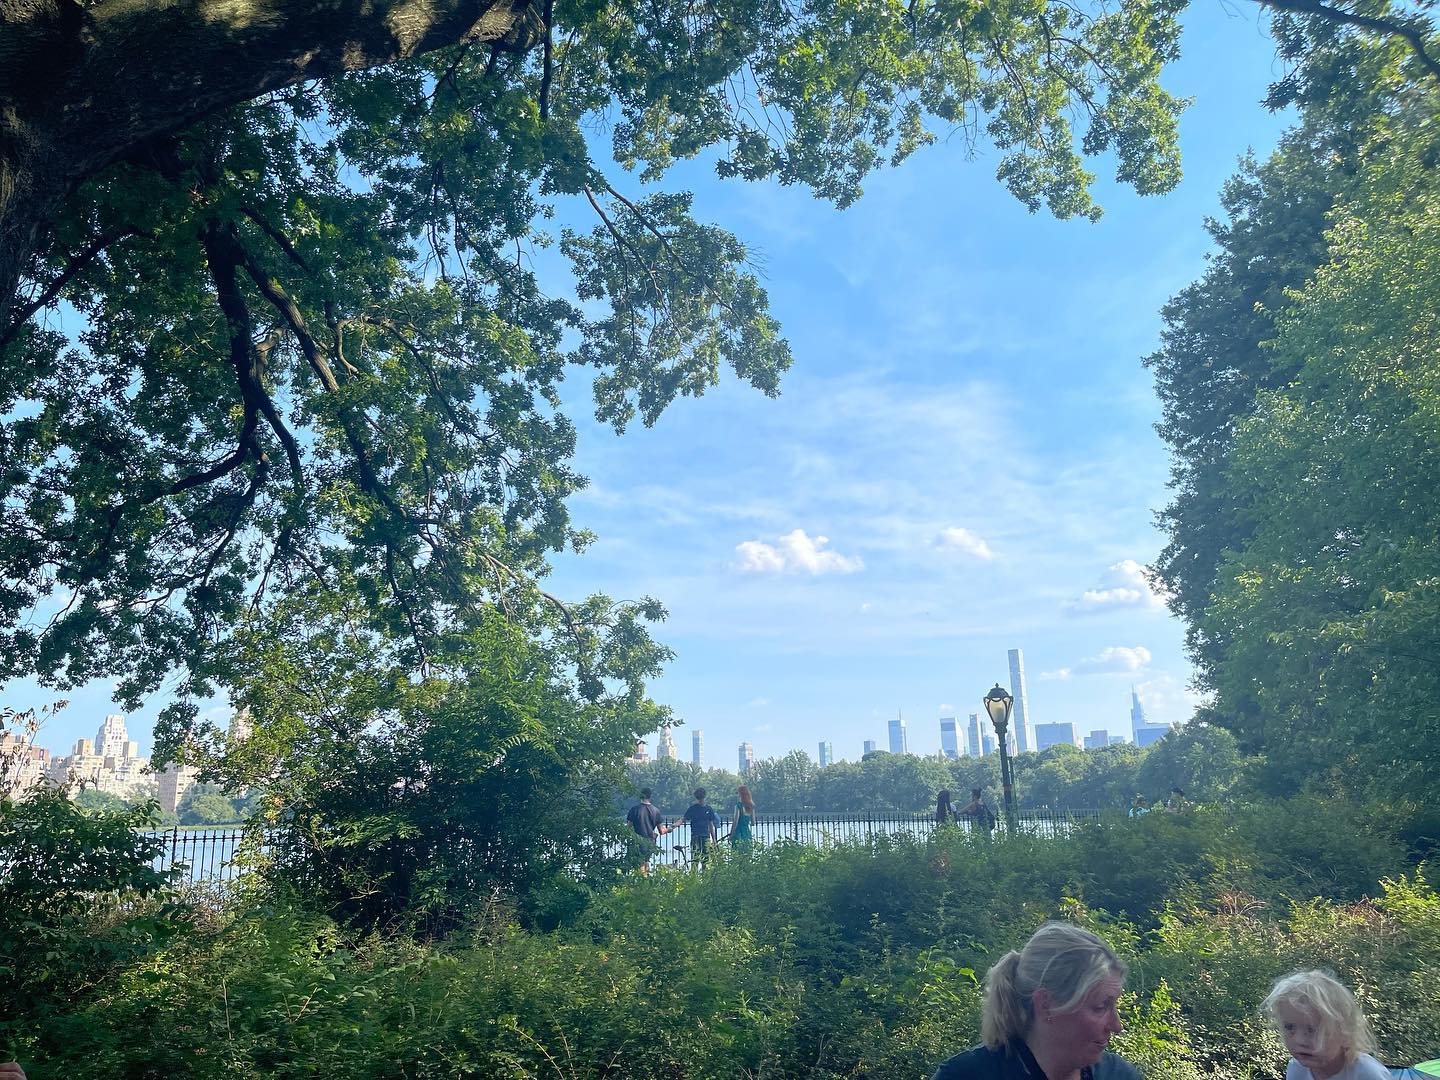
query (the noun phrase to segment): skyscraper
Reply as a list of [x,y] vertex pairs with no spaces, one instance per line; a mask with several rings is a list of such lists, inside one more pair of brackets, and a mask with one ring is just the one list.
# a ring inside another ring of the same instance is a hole
[[1142,727],[1147,726],[1147,719],[1134,684],[1132,684],[1132,704],[1130,712],[1132,731],[1135,741],[1139,743],[1139,733]]
[[863,747],[863,753],[868,754],[878,750],[878,744],[876,740],[864,740]]
[[961,756],[957,728],[957,723],[955,717],[942,717],[940,721],[941,743],[942,754],[948,759],[954,760]]
[[1067,744],[1078,749],[1082,744],[1076,728],[1074,724],[1069,722],[1054,722],[1036,725],[1035,731],[1037,742],[1036,749],[1042,751],[1056,745]]
[[833,749],[831,741],[827,740],[821,740],[818,745],[818,759],[820,768],[824,768],[833,763]]
[[747,775],[753,762],[753,747],[750,742],[746,741],[739,744],[738,757],[738,770],[741,775]]
[[702,730],[696,729],[692,734],[692,764],[698,768],[703,768],[703,752],[704,738]]
[[970,713],[967,729],[967,745],[969,756],[980,758],[984,753],[983,730],[978,713]]
[[1013,707],[1011,729],[1014,733],[1014,737],[1017,748],[1021,753],[1038,749],[1028,715],[1028,701],[1025,681],[1022,650],[1017,648],[1008,651],[1008,656]]
[[1132,683],[1132,704],[1130,712],[1131,716],[1132,736],[1135,744],[1142,747],[1152,745],[1171,730],[1171,726],[1166,724],[1149,723],[1135,687]]
[[661,728],[660,734],[656,746],[655,757],[657,761],[662,759],[674,761],[678,759],[678,754],[669,725]]
[[1084,749],[1097,749],[1107,747],[1110,743],[1108,732],[1104,730],[1093,730],[1084,740]]
[[124,717],[116,714],[106,715],[97,733],[94,750],[96,755],[103,758],[108,757],[120,760],[126,759],[129,742]]
[[898,754],[908,753],[908,743],[905,723],[901,717],[888,722],[889,742],[889,749],[891,753]]

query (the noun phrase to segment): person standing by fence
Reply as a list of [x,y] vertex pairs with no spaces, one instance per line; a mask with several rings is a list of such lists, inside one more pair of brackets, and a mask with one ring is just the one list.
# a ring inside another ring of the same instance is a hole
[[958,821],[958,816],[953,808],[949,789],[941,789],[938,793],[934,817],[936,825],[943,825],[953,821]]
[[974,827],[981,829],[987,835],[993,831],[996,825],[997,819],[995,812],[984,802],[982,789],[978,788],[971,789],[971,802],[956,814],[957,819],[964,818],[970,821]]
[[714,810],[705,803],[706,793],[705,788],[697,788],[694,792],[694,802],[687,810],[682,820],[689,825],[692,851],[692,867],[702,864],[705,860],[710,842],[717,838],[718,830],[718,820]]
[[647,787],[640,790],[640,802],[631,808],[627,814],[626,821],[644,845],[644,860],[639,867],[641,875],[648,875],[650,860],[656,851],[656,837],[671,831],[664,824],[659,810],[651,802],[652,794],[651,789]]
[[753,845],[752,827],[755,816],[755,807],[749,787],[741,783],[737,790],[738,800],[729,837],[733,848],[738,851],[749,851]]

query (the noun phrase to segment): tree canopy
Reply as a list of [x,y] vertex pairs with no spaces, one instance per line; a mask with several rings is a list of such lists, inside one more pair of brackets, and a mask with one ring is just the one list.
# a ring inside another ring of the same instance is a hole
[[[771,395],[792,358],[741,240],[691,217],[689,194],[659,184],[672,163],[704,154],[722,176],[799,183],[842,206],[859,196],[865,176],[946,134],[1000,148],[999,177],[1029,208],[1096,217],[1085,158],[1109,153],[1120,180],[1143,192],[1167,191],[1179,178],[1174,126],[1181,106],[1157,81],[1176,48],[1178,3],[1058,6],[729,2],[718,5],[452,2],[421,5],[344,3],[321,19],[305,4],[46,3],[0,4],[4,44],[0,206],[14,305],[0,323],[0,682],[30,673],[61,689],[104,676],[131,707],[178,671],[177,699],[158,729],[160,760],[219,738],[196,723],[196,704],[220,688],[235,698],[283,626],[300,653],[360,648],[389,682],[455,668],[470,636],[496,612],[541,642],[579,700],[636,700],[662,657],[642,628],[663,613],[656,602],[558,599],[541,588],[548,554],[589,541],[568,517],[567,498],[585,482],[569,464],[576,434],[565,380],[590,381],[596,415],[616,429],[654,421],[675,396],[700,394],[727,369]],[[570,284],[542,280],[534,266],[545,248],[569,264]],[[551,225],[577,206],[591,217],[590,228]]]
[[1290,46],[1307,56],[1287,90],[1301,105],[1301,123],[1267,163],[1251,166],[1229,189],[1229,221],[1213,229],[1221,250],[1205,277],[1171,302],[1163,351],[1151,359],[1167,414],[1162,430],[1176,452],[1175,497],[1163,516],[1171,540],[1157,568],[1173,591],[1173,607],[1187,619],[1200,682],[1216,694],[1209,718],[1234,730],[1247,750],[1265,750],[1270,780],[1287,792],[1318,773],[1342,783],[1423,792],[1436,779],[1434,639],[1434,463],[1439,445],[1431,418],[1436,375],[1435,167],[1440,151],[1434,132],[1440,96],[1431,82],[1406,77],[1407,54],[1398,48],[1291,26]]

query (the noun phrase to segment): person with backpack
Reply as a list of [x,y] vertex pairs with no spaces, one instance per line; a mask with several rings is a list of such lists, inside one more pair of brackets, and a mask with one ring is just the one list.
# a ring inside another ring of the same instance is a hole
[[988,834],[994,830],[997,820],[996,814],[984,801],[981,788],[976,787],[971,789],[971,801],[955,815],[957,819],[964,818],[970,821],[973,825]]

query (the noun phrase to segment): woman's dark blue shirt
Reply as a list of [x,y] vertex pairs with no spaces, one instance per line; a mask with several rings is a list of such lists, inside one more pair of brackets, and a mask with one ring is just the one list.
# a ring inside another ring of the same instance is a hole
[[[951,1058],[941,1064],[932,1076],[932,1080],[1048,1080],[1023,1042],[1018,1042],[1003,1050],[993,1050],[980,1046]],[[1082,1080],[1143,1080],[1142,1075],[1132,1066],[1116,1055],[1106,1052],[1098,1064],[1082,1071]]]

